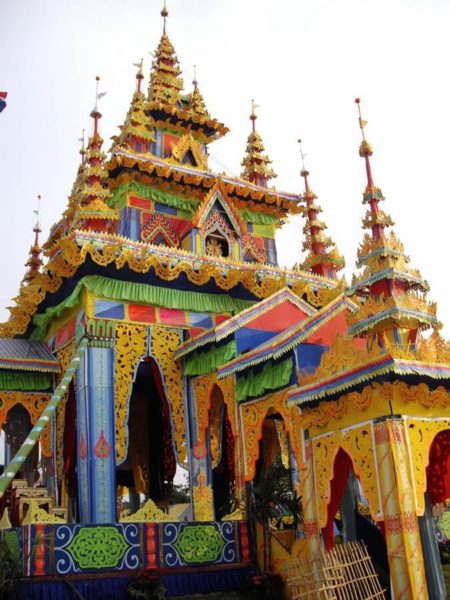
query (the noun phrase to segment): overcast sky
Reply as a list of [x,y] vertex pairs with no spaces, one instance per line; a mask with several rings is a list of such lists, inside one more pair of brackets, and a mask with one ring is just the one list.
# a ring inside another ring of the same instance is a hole
[[[450,271],[448,265],[449,188],[447,175],[450,158],[450,2],[443,0],[168,0],[168,32],[179,57],[187,91],[191,88],[193,64],[210,113],[232,129],[226,137],[210,146],[212,169],[238,175],[250,126],[249,116],[252,97],[260,105],[257,126],[278,176],[276,188],[294,192],[302,192],[297,138],[303,138],[312,187],[324,209],[323,217],[347,262],[346,275],[350,277],[361,238],[362,194],[365,184],[364,164],[358,155],[360,136],[354,97],[361,96],[367,136],[374,149],[372,165],[375,180],[387,199],[383,207],[396,221],[395,229],[412,261],[431,285],[430,299],[437,300],[445,334],[450,338]],[[1,274],[0,307],[7,306],[17,292],[32,239],[36,194],[42,194],[42,223],[45,235],[63,211],[78,167],[80,130],[90,128],[89,114],[94,102],[95,76],[100,74],[106,95],[101,101],[101,131],[107,147],[126,115],[135,84],[135,63],[143,56],[147,77],[151,59],[149,51],[155,49],[162,33],[161,0],[0,0],[0,91],[8,91],[8,106],[0,115],[0,169],[2,216],[0,223]],[[288,266],[300,260],[302,220],[299,216],[286,226],[279,240],[280,264]]]

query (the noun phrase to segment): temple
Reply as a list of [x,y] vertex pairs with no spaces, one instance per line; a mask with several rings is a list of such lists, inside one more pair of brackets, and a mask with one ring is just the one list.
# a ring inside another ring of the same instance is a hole
[[[65,598],[66,578],[88,598],[121,597],[137,573],[152,573],[161,577],[168,596],[239,589],[256,568],[280,572],[293,555],[314,559],[340,541],[363,540],[392,599],[446,598],[433,520],[450,497],[450,344],[440,337],[435,305],[427,300],[428,284],[412,266],[393,229],[393,220],[381,208],[384,197],[372,174],[372,152],[359,111],[362,140],[359,150],[365,169],[363,236],[351,285],[342,280],[343,259],[319,214],[323,211],[310,186],[310,174],[303,163],[296,194],[269,187],[276,176],[257,128],[256,106],[253,101],[240,178],[214,173],[208,166],[208,146],[228,132],[227,127],[209,113],[196,76],[189,91],[185,91],[179,62],[167,31],[168,10],[163,5],[163,33],[154,54],[146,93],[142,60],[138,65],[128,113],[107,154],[103,149],[99,81],[88,140],[82,143],[80,162],[67,204],[42,247],[38,222],[22,282],[8,321],[0,326],[0,424],[5,440],[5,468],[0,480],[1,534],[17,557],[23,577],[21,591],[26,598]],[[265,538],[249,514],[256,488],[275,464],[285,468],[292,498],[301,498],[303,517],[297,521],[286,514],[270,521],[270,559],[267,565]],[[304,217],[302,263],[289,270],[278,265],[275,233],[295,213]],[[190,500],[182,513],[173,510],[172,493],[176,473],[188,472]]]

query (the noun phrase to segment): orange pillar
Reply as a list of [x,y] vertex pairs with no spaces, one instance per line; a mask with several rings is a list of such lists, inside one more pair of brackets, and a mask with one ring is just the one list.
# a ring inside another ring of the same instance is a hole
[[420,536],[413,491],[412,472],[409,458],[404,420],[391,418],[375,425],[375,441],[382,500],[386,538],[393,591],[393,596],[397,600],[427,600],[428,596]]

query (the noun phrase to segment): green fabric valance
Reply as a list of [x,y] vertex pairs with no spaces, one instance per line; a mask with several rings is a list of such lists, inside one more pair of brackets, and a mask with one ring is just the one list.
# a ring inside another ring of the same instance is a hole
[[275,364],[267,362],[259,373],[255,373],[252,368],[245,377],[238,378],[236,382],[236,397],[238,402],[242,402],[251,397],[257,397],[262,395],[267,391],[277,389],[285,386],[290,382],[293,366],[293,359],[290,357],[280,362]]
[[181,216],[192,216],[201,202],[195,199],[191,201],[172,194],[155,189],[147,185],[134,181],[120,186],[114,192],[109,204],[117,208],[124,208],[126,200],[126,194],[129,192],[133,193],[140,197],[158,202],[180,210],[186,214]]
[[45,337],[47,327],[51,321],[61,315],[64,310],[76,306],[83,288],[85,288],[96,296],[110,300],[129,302],[197,312],[218,313],[237,313],[253,305],[252,301],[233,298],[225,294],[215,294],[181,290],[160,287],[147,284],[135,283],[107,278],[99,275],[87,275],[80,280],[71,294],[62,302],[56,306],[48,308],[45,312],[34,316],[33,323],[37,326],[30,339],[41,340]]
[[53,376],[47,373],[33,372],[13,372],[0,370],[0,390],[19,391],[31,391],[29,392],[51,390],[53,387]]
[[248,209],[243,209],[239,211],[241,216],[244,221],[254,224],[263,225],[275,225],[279,223],[279,218],[273,215],[260,212],[254,212]]
[[203,375],[215,371],[218,367],[235,358],[237,354],[236,343],[234,339],[226,344],[218,346],[212,346],[207,352],[201,352],[195,351],[185,359],[185,375],[190,376]]

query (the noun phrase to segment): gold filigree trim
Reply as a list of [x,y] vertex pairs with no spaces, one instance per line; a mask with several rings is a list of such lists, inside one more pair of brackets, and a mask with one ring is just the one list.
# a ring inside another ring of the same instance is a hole
[[120,464],[126,458],[128,432],[127,421],[128,400],[131,393],[133,377],[138,364],[141,358],[145,357],[147,348],[147,328],[143,326],[118,323],[116,327],[115,366],[114,387],[115,385],[116,447],[117,463]]
[[56,523],[66,523],[68,522],[64,519],[48,513],[45,509],[39,507],[36,501],[30,500],[28,504],[28,509],[26,514],[21,524],[22,526],[27,525],[35,524]]
[[132,514],[120,518],[120,522],[152,522],[156,523],[163,522],[172,522],[178,520],[160,510],[150,498],[139,510]]
[[174,357],[174,353],[182,341],[180,330],[177,330],[164,327],[153,327],[151,331],[151,353],[157,362],[162,372],[167,393],[167,398],[170,408],[178,460],[181,465],[186,465],[186,423],[184,407],[184,382],[181,361],[176,361]]

